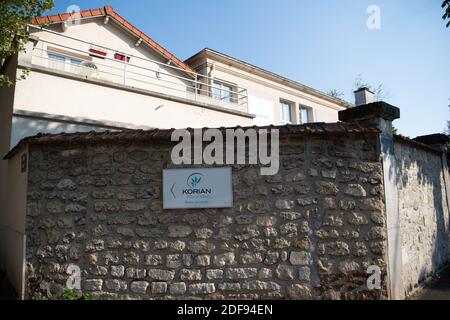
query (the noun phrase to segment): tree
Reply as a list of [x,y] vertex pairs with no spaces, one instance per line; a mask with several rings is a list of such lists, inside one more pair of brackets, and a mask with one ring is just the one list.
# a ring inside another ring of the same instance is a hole
[[334,98],[341,99],[344,95],[345,94],[335,89],[334,89],[327,91],[327,94]]
[[442,8],[445,8],[445,12],[442,18],[444,21],[449,20],[446,25],[447,28],[450,27],[450,0],[444,0],[442,4]]
[[[450,136],[450,121],[447,121],[447,130],[445,130],[448,136],[449,134]],[[449,110],[450,108],[450,103],[448,106]],[[450,101],[450,99],[447,100]]]
[[396,127],[392,126],[392,134],[395,135],[399,135],[398,129]]
[[6,68],[14,55],[24,51],[24,44],[28,42],[29,36],[26,26],[31,22],[33,17],[42,15],[44,11],[52,9],[54,5],[54,0],[1,0],[0,3],[0,86],[6,85],[10,86],[14,83],[15,79],[10,79],[6,74]]
[[[450,121],[447,121],[447,128],[445,130],[445,134],[447,134],[450,138]],[[450,152],[450,142],[448,142],[446,146],[447,153],[448,152]],[[450,110],[450,104],[448,106]],[[449,101],[450,102],[450,98]]]
[[363,88],[367,88],[373,92],[375,96],[375,100],[378,101],[384,101],[390,98],[390,94],[389,90],[386,89],[383,84],[379,84],[375,86],[372,85],[364,81],[361,75],[361,73],[355,80],[354,86],[356,91],[357,90]]

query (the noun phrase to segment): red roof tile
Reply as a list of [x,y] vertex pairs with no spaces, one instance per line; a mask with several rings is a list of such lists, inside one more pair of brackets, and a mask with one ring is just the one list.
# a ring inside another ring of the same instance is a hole
[[60,20],[60,19],[59,15],[55,15],[57,16],[50,16],[47,18],[51,21],[49,22],[59,22]]
[[[195,70],[181,60],[177,58],[172,54],[161,46],[155,41],[141,31],[130,23],[125,19],[115,12],[111,6],[107,6],[103,8],[85,10],[81,11],[79,15],[83,18],[106,16],[112,17],[113,19],[121,25],[139,38],[140,38],[151,47],[158,52],[167,59],[172,61],[181,68],[189,72],[195,73]],[[57,23],[66,21],[70,19],[71,14],[58,14],[42,17],[37,17],[33,19],[32,23],[35,25],[41,25],[53,23]]]
[[92,9],[91,12],[92,15],[101,15],[102,13],[103,12],[99,9]]

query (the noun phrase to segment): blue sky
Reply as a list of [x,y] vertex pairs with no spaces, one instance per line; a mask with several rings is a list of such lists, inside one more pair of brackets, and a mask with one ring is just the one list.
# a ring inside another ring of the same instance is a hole
[[[442,132],[450,116],[448,107],[450,95],[450,28],[446,29],[442,18],[441,0],[238,0],[138,0],[76,1],[56,0],[56,7],[51,13],[63,13],[71,5],[78,5],[82,10],[110,5],[119,13],[178,57],[186,59],[206,46],[323,91],[335,89],[345,94],[344,99],[354,102],[352,94],[356,77],[361,74],[364,81],[374,85],[382,83],[391,94],[386,101],[400,108],[402,115],[395,123],[401,134],[413,137],[424,134]],[[370,15],[366,12],[369,5],[377,5],[381,11],[381,30],[369,30],[365,24]]]

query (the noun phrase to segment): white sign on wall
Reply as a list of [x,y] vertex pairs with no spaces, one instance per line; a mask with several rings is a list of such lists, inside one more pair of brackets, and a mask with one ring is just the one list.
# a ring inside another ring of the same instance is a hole
[[169,169],[163,170],[163,209],[169,209],[196,208],[228,208],[233,206],[232,179],[232,172],[230,167],[226,168],[187,169]]

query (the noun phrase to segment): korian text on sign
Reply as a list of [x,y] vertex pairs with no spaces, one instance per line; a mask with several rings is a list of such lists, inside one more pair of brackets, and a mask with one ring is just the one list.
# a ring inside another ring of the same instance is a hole
[[204,179],[204,175],[200,173],[193,173],[188,177],[187,184],[189,188],[183,189],[182,194],[185,195],[189,195],[208,194],[212,194],[212,189],[210,188],[196,188],[201,185],[201,184]]
[[227,208],[233,206],[232,179],[232,172],[230,167],[222,167],[220,168],[167,169],[163,171],[163,208],[168,209],[197,208]]

